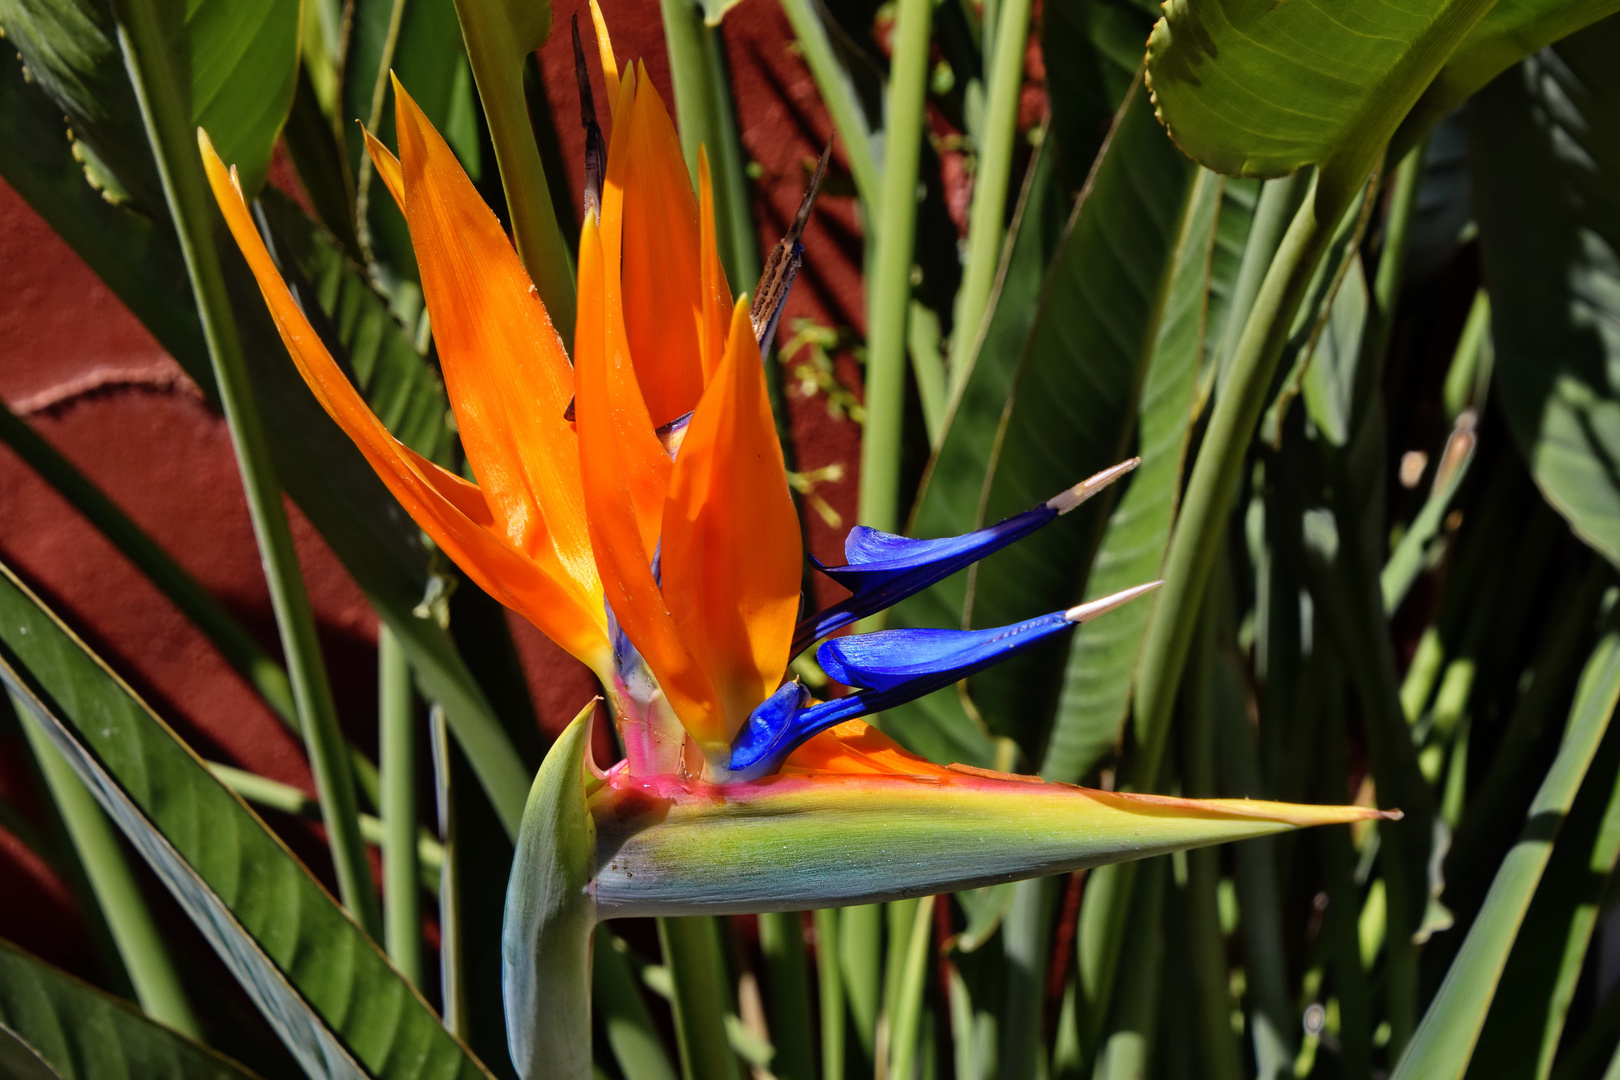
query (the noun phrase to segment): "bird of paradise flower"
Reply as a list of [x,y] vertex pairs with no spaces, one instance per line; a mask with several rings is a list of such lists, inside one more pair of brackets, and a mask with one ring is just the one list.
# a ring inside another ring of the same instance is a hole
[[600,14],[592,4],[613,123],[603,168],[596,134],[578,256],[578,312],[572,361],[506,235],[422,111],[395,81],[398,159],[368,133],[370,157],[409,225],[449,397],[475,484],[419,456],[390,435],[333,360],[278,273],[234,178],[199,131],[209,182],[300,373],[419,526],[480,586],[525,617],[598,675],[626,756],[604,773],[588,753],[588,706],[552,748],[531,792],[509,893],[504,948],[510,1048],[524,1076],[590,1076],[589,944],[595,922],[618,916],[793,910],[933,894],[1380,814],[1371,809],[1103,792],[924,759],[906,751],[860,718],[947,685],[1150,591],[1157,582],[1012,626],[988,630],[892,630],[829,638],[816,654],[825,672],[855,692],[819,703],[785,673],[794,654],[1040,528],[1132,469],[1120,464],[1015,517],[965,536],[923,541],[857,527],[846,541],[846,566],[816,568],[850,590],[848,599],[800,620],[802,539],[774,427],[761,358],[798,263],[797,230],[780,246],[754,304],[732,295],[718,256],[708,164],[701,153],[695,193],[674,127],[643,67],[619,69]]

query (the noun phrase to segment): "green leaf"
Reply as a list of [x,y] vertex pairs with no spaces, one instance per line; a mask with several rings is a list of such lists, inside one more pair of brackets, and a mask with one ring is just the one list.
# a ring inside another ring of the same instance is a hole
[[502,932],[502,987],[507,1019],[507,1040],[513,1062],[524,1080],[585,1080],[591,1075],[590,1014],[591,939],[595,921],[589,888],[597,832],[586,803],[589,788],[596,783],[587,771],[593,701],[580,712],[551,748],[531,787],[513,861]]
[[1611,724],[1559,836],[1542,880],[1515,941],[1468,1073],[1477,1078],[1546,1077],[1550,1072],[1576,988],[1601,911],[1620,845],[1620,729]]
[[[276,474],[405,646],[425,696],[445,704],[452,727],[510,835],[515,835],[530,777],[487,699],[442,627],[414,614],[431,580],[429,558],[415,531],[400,528],[401,510],[351,442],[320,409],[292,365],[264,307],[263,300],[239,256],[227,252],[226,269],[243,340],[276,459]],[[0,173],[123,301],[207,394],[213,395],[213,376],[178,250],[164,208],[151,218],[131,207],[108,205],[84,182],[62,136],[61,108],[23,79],[17,64],[0,65]]]
[[[1168,284],[1140,396],[1138,455],[1142,460],[1108,522],[1085,590],[1086,601],[1156,578],[1163,560],[1181,485],[1196,387],[1205,347],[1207,295],[1223,180],[1207,170],[1200,170],[1187,193],[1169,270]],[[1154,609],[1150,598],[1078,628],[1070,648],[1061,694],[1040,774],[1047,779],[1078,783],[1113,746],[1125,720],[1136,661],[1145,629]]]
[[1611,600],[1605,633],[1590,656],[1577,689],[1562,744],[1531,805],[1519,841],[1502,862],[1485,903],[1393,1075],[1393,1080],[1440,1080],[1464,1075],[1512,948],[1550,858],[1554,844],[1620,699],[1620,613]]
[[[982,521],[989,523],[1022,512],[1082,479],[1129,456],[1142,374],[1159,338],[1182,209],[1195,171],[1154,121],[1146,91],[1139,83],[1124,105],[1053,265],[1015,379],[987,477]],[[1006,625],[1079,602],[1106,521],[1108,496],[1091,501],[1028,538],[984,560],[973,572],[969,614],[974,628]],[[969,681],[970,694],[993,732],[1015,738],[1031,761],[1039,761],[1056,697],[1066,642],[1036,648]]]
[[[245,191],[256,192],[267,174],[273,147],[292,102],[298,62],[299,0],[194,0],[186,5],[184,25],[171,28],[185,41],[189,82],[181,88],[194,125],[207,127],[225,159],[238,165]],[[162,206],[162,197],[139,114],[119,50],[111,6],[104,0],[60,0],[47,4],[0,0],[0,23],[38,80],[68,115],[74,133],[142,207],[151,210]]]
[[0,567],[0,678],[38,722],[179,902],[311,1077],[457,1077],[470,1080],[490,1074],[442,1028],[439,1019],[309,873],[249,809],[216,779],[188,747],[4,567]]
[[[102,1077],[163,1077],[178,1080],[253,1080],[253,1072],[153,1021],[119,999],[98,990],[32,956],[8,942],[0,941],[0,1073],[18,1080],[42,1080],[48,1076],[66,1080],[97,1080]],[[34,1058],[34,1072],[27,1071],[24,1054]]]
[[1620,155],[1620,86],[1611,75],[1620,44],[1620,19],[1612,18],[1541,53],[1485,90],[1471,109],[1476,204],[1485,277],[1490,292],[1496,373],[1503,410],[1541,492],[1584,540],[1620,566],[1620,274],[1614,261],[1620,250]]
[[1159,114],[1180,148],[1208,168],[1235,176],[1282,176],[1311,163],[1321,166],[1323,179],[1318,193],[1331,218],[1361,183],[1399,123],[1444,62],[1495,0],[1425,0],[1406,4],[1377,0],[1350,5],[1279,4],[1266,0],[1171,0],[1148,40],[1147,77]]

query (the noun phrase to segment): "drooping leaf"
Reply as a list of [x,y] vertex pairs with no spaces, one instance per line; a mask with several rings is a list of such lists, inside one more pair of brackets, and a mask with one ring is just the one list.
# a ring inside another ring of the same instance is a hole
[[[987,477],[982,514],[988,523],[1021,511],[1131,454],[1142,373],[1160,333],[1178,221],[1195,170],[1155,122],[1145,90],[1140,83],[1124,105],[1048,278],[1019,366]],[[1079,601],[1112,499],[1112,491],[1085,504],[1038,533],[986,559],[974,569],[969,614],[972,627],[1006,626]],[[1032,762],[1039,760],[1054,704],[1066,643],[1042,646],[969,680],[970,694],[993,732],[1016,738]]]
[[[1087,601],[1155,578],[1160,570],[1179,494],[1195,394],[1205,344],[1206,310],[1216,226],[1223,184],[1217,175],[1201,169],[1187,192],[1169,269],[1169,278],[1140,396],[1138,455],[1142,460],[1107,524],[1085,591]],[[1115,742],[1126,715],[1132,678],[1145,626],[1154,611],[1151,599],[1078,628],[1069,651],[1061,694],[1040,772],[1046,779],[1079,782]]]
[[[403,514],[355,448],[319,408],[288,359],[245,266],[231,253],[225,261],[240,330],[271,440],[279,478],[405,646],[426,695],[444,704],[456,734],[509,831],[515,834],[529,775],[487,700],[447,635],[433,620],[415,616],[431,577],[429,559],[414,530],[402,528]],[[19,65],[9,58],[0,65],[0,173],[124,302],[207,395],[214,391],[210,364],[177,245],[163,209],[152,218],[131,206],[109,206],[85,183],[62,135],[61,107],[24,79]]]
[[1206,167],[1235,176],[1283,176],[1311,163],[1323,168],[1318,198],[1336,214],[1360,185],[1397,126],[1446,59],[1491,6],[1493,0],[1424,0],[1409,5],[1380,0],[1350,5],[1275,4],[1267,0],[1173,0],[1148,42],[1147,77],[1159,114],[1180,148]]
[[332,898],[251,811],[213,776],[201,760],[4,567],[0,567],[0,678],[42,726],[134,846],[180,903],[310,1076],[355,1078],[488,1077],[487,1071],[443,1029],[440,1020]]
[[1585,541],[1620,566],[1620,269],[1620,86],[1613,77],[1613,61],[1620,47],[1620,18],[1612,18],[1536,55],[1483,91],[1470,109],[1477,205],[1486,283],[1490,291],[1497,385],[1514,437],[1544,495]]
[[[95,1080],[102,1077],[164,1077],[179,1080],[254,1080],[252,1071],[149,1019],[127,1003],[82,982],[32,956],[8,942],[0,941],[0,1074],[20,1080],[59,1077],[63,1080]],[[37,1062],[35,1074],[27,1071],[24,1054],[31,1054]],[[10,1048],[4,1046],[8,1034],[15,1040]]]

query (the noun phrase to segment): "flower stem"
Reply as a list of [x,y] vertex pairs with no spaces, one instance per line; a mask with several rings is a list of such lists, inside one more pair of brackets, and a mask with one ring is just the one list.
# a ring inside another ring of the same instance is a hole
[[381,932],[377,900],[358,826],[357,808],[348,758],[320,651],[313,613],[303,583],[280,489],[271,464],[268,443],[254,399],[214,240],[203,173],[195,145],[190,112],[177,77],[164,18],[154,0],[122,0],[116,7],[119,41],[154,154],[196,302],[221,401],[231,434],[311,765],[315,778],[342,902],[370,935]]
[[907,333],[918,197],[918,174],[924,122],[932,15],[932,0],[898,0],[893,35],[894,45],[888,93],[884,166],[868,296],[868,344],[865,403],[867,419],[863,435],[859,504],[860,523],[894,533],[900,517],[899,488],[907,354]]
[[553,199],[532,129],[523,86],[523,66],[528,52],[543,44],[549,30],[549,6],[530,5],[529,12],[544,12],[544,25],[515,26],[508,9],[514,5],[457,0],[455,4],[473,74],[488,123],[507,204],[516,248],[561,339],[571,348],[576,315],[576,291],[573,260],[553,211]]
[[1003,0],[997,18],[990,68],[987,75],[988,93],[974,178],[963,278],[956,297],[955,328],[952,335],[950,394],[955,396],[971,367],[967,360],[977,344],[1000,262],[1006,205],[1013,162],[1013,147],[1032,0]]
[[399,640],[386,625],[378,626],[379,744],[381,804],[379,808],[384,830],[382,849],[386,953],[411,985],[421,985],[422,965],[420,893],[420,869],[418,864],[414,706],[410,668]]

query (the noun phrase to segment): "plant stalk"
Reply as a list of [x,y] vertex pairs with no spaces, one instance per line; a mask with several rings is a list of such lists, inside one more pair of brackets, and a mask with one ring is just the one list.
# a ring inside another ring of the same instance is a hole
[[867,418],[863,434],[859,502],[859,523],[891,533],[899,530],[900,467],[907,358],[907,334],[918,198],[918,174],[924,122],[933,6],[930,0],[897,0],[887,106],[886,150],[878,217],[882,224],[876,235],[868,285],[868,348],[865,391]]
[[322,808],[340,894],[345,906],[367,932],[377,937],[381,929],[377,899],[358,827],[358,814],[348,757],[321,655],[314,617],[304,585],[262,422],[256,407],[214,240],[206,183],[195,145],[190,112],[169,51],[171,36],[156,0],[122,0],[115,6],[119,42],[139,104],[187,268],[223,408],[228,423],[288,667],[288,672]]
[[393,963],[413,986],[420,986],[422,975],[422,944],[417,830],[416,753],[413,692],[410,668],[402,646],[386,624],[379,625],[378,636],[380,814],[384,832],[382,846],[386,951]]

